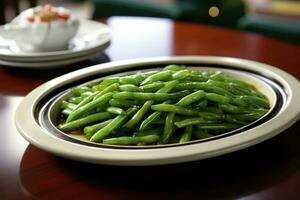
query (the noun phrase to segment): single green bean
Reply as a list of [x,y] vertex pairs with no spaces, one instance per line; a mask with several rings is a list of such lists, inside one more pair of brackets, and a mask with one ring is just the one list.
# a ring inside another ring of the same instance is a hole
[[231,98],[221,95],[213,93],[206,93],[205,97],[207,100],[219,103],[225,104],[230,102],[231,100]]
[[80,96],[83,92],[91,91],[91,88],[90,88],[86,86],[77,86],[79,87],[75,87],[71,89],[73,94],[76,96]]
[[104,119],[108,119],[112,117],[112,114],[107,112],[102,112],[98,113],[92,114],[82,118],[72,121],[71,122],[59,125],[59,129],[63,131],[68,131],[75,130],[82,127],[83,126],[87,124],[89,124],[95,122],[100,121]]
[[99,91],[95,92],[92,94],[88,96],[87,96],[84,98],[83,99],[79,104],[77,104],[76,108],[72,109],[75,110],[83,106],[84,105],[85,105],[93,100],[94,98],[99,92],[97,92]]
[[185,66],[181,65],[177,65],[171,64],[173,65],[169,65],[165,67],[164,68],[163,70],[178,71],[185,69]]
[[133,106],[138,105],[138,106],[143,105],[144,102],[143,101],[133,100],[127,100],[123,99],[121,100],[115,99],[111,99],[109,102],[110,105],[112,106],[119,107],[128,108]]
[[215,129],[230,130],[236,129],[242,126],[240,124],[224,123],[201,123],[203,124],[198,124],[197,127],[199,129],[212,129],[217,130]]
[[151,93],[133,92],[120,92],[113,95],[113,98],[118,99],[125,99],[142,100],[152,100],[161,101],[171,99],[177,99],[181,97],[185,96],[189,94],[189,91],[185,90],[183,91],[182,91],[174,93]]
[[110,123],[101,129],[96,132],[90,139],[90,141],[95,142],[101,141],[102,139],[106,137],[114,130],[121,126],[127,118],[127,117],[136,112],[137,108],[133,107],[134,108],[130,108],[127,110],[125,115],[119,115],[114,118]]
[[110,77],[108,78],[107,78],[101,81],[102,82],[98,85],[106,86],[113,85],[111,84],[118,83],[120,78],[121,77]]
[[257,97],[249,96],[240,96],[238,97],[232,98],[230,103],[240,106],[244,106],[246,107],[250,106],[258,108],[261,107],[265,108],[269,108],[269,102],[265,99]]
[[165,112],[173,112],[177,114],[188,116],[199,116],[209,120],[214,120],[221,119],[225,118],[223,114],[219,114],[213,113],[202,112],[196,109],[188,108],[176,105],[166,104],[157,104],[151,106],[151,109],[154,110]]
[[243,81],[227,76],[223,73],[221,72],[218,72],[214,73],[214,74],[210,76],[210,79],[218,81],[230,83],[234,83],[240,86],[241,87],[250,88],[248,89],[253,89],[253,87]]
[[208,120],[201,117],[196,117],[198,118],[188,118],[184,120],[180,121],[174,123],[176,127],[177,126],[179,128],[187,127],[188,126],[200,124],[205,123],[212,123],[215,121],[208,121]]
[[168,114],[166,118],[165,125],[163,132],[163,133],[160,138],[160,143],[164,144],[169,142],[170,139],[173,134],[175,129],[174,124],[175,113],[172,112]]
[[195,102],[200,100],[201,99],[205,97],[205,92],[202,90],[198,90],[200,91],[197,91],[186,96],[181,99],[180,100],[177,104],[181,106],[186,106],[191,104]]
[[99,123],[89,126],[84,127],[83,131],[87,139],[90,139],[95,132],[96,134],[96,132],[104,127],[109,124],[112,120],[113,119],[108,119],[110,120],[107,120],[103,122]]
[[74,110],[76,108],[76,104],[71,103],[66,101],[62,101],[62,103],[61,108],[66,109],[67,108],[71,110]]
[[86,104],[73,111],[68,117],[66,121],[67,123],[74,120],[79,118],[80,117],[84,114],[102,105],[103,105],[108,102],[111,98],[113,94],[114,93],[111,92],[107,93],[97,99]]
[[165,83],[160,81],[156,82],[155,82],[141,86],[139,87],[141,91],[146,92],[155,92],[163,87],[164,87]]
[[125,85],[120,85],[119,88],[121,91],[138,92],[142,90],[137,86],[133,84],[123,84]]
[[240,121],[252,121],[256,120],[260,118],[266,114],[265,112],[252,112],[254,113],[240,114],[236,114],[232,115],[232,117]]
[[151,83],[158,81],[163,81],[169,79],[172,75],[172,71],[168,70],[164,71],[158,72],[155,74],[151,75],[145,79],[145,80],[141,82],[141,85],[143,85]]
[[120,115],[125,114],[125,111],[122,109],[117,107],[111,106],[109,107],[107,107],[106,111],[113,114]]
[[157,135],[148,135],[146,136],[140,136],[132,137],[126,136],[115,138],[104,139],[103,142],[103,144],[116,145],[139,145],[152,144],[156,143],[159,139],[160,137]]
[[180,83],[176,86],[175,90],[177,91],[189,89],[188,90],[196,89],[197,90],[203,90],[207,92],[211,92],[226,96],[233,96],[233,94],[226,90],[222,88],[218,87],[206,82],[190,82],[186,83]]
[[172,74],[172,78],[175,79],[184,79],[190,75],[190,70],[185,69],[183,70],[177,71]]
[[73,110],[66,108],[67,109],[63,109],[61,112],[62,114],[67,116],[71,114],[73,111]]
[[240,113],[244,113],[261,112],[267,112],[267,110],[263,108],[259,108],[245,107],[236,106],[231,104],[219,104],[219,108],[225,111],[226,112],[236,114]]
[[140,108],[138,112],[136,112],[134,116],[124,125],[124,127],[131,128],[141,121],[144,116],[149,109],[150,109],[152,104],[153,104],[153,101],[146,101],[144,105]]
[[118,83],[114,83],[110,85],[103,90],[96,94],[96,96],[94,97],[94,101],[95,100],[107,93],[115,91],[119,89],[119,85]]
[[161,113],[160,111],[156,111],[154,112],[145,119],[141,124],[139,128],[140,131],[143,131],[147,129],[153,122],[154,121],[160,117]]
[[72,97],[68,99],[69,102],[74,104],[78,104],[85,98],[81,97]]
[[163,131],[163,127],[160,127],[156,128],[144,131],[139,131],[134,133],[133,135],[134,137],[139,136],[154,135],[161,135]]
[[193,130],[193,126],[187,126],[184,131],[184,132],[179,140],[179,143],[185,143],[190,141],[191,139],[192,134]]

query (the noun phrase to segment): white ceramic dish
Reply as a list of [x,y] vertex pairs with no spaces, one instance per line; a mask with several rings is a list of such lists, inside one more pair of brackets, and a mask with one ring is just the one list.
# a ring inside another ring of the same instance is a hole
[[69,48],[70,49],[60,51],[50,52],[22,52],[14,42],[6,42],[4,39],[5,45],[0,45],[0,60],[14,62],[45,62],[57,60],[62,59],[66,59],[75,58],[98,50],[102,50],[106,48],[110,41],[110,29],[104,24],[99,22],[88,20],[81,19],[80,22],[80,26],[77,34],[71,42]]
[[[158,165],[176,163],[198,160],[221,155],[249,147],[272,137],[286,129],[299,119],[300,115],[300,108],[297,103],[300,102],[300,86],[299,81],[290,75],[283,71],[274,67],[260,63],[242,59],[221,57],[205,57],[185,56],[183,57],[173,57],[140,59],[129,61],[116,62],[98,65],[87,68],[70,73],[52,80],[40,86],[27,95],[18,108],[15,117],[17,127],[22,136],[35,146],[57,155],[71,159],[100,164],[119,165]],[[181,64],[214,67],[227,69],[250,75],[249,80],[259,79],[265,83],[259,85],[266,88],[259,89],[266,94],[271,101],[274,97],[275,101],[270,102],[274,105],[271,112],[264,117],[260,122],[249,128],[230,135],[212,140],[192,143],[184,145],[174,145],[162,147],[146,148],[116,148],[113,146],[90,145],[76,139],[69,138],[60,133],[47,128],[43,119],[44,111],[54,99],[61,95],[62,91],[72,86],[118,72],[123,72],[147,68],[160,67],[166,64]]]
[[0,64],[3,65],[15,67],[28,68],[52,68],[64,66],[68,65],[82,61],[90,59],[97,56],[98,55],[102,52],[104,51],[104,50],[108,45],[108,44],[104,46],[100,46],[102,47],[95,50],[96,51],[89,52],[83,55],[80,55],[74,58],[61,59],[48,61],[24,62],[16,62],[12,61],[0,60]]
[[[0,35],[5,38],[10,40],[14,40],[22,50],[28,52],[55,51],[62,50],[67,48],[71,39],[76,35],[79,25],[78,18],[65,8],[61,7],[54,7],[50,5],[44,6],[37,6],[33,8],[30,8],[22,12],[9,23],[3,26],[3,29],[0,29]],[[52,20],[48,18],[52,18]]]

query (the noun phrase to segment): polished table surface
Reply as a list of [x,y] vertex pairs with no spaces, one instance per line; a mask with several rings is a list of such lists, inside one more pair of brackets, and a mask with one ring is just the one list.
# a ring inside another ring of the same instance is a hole
[[226,155],[201,161],[173,165],[144,167],[122,167],[97,165],[68,160],[52,155],[29,144],[19,135],[14,125],[14,113],[17,106],[26,94],[36,87],[44,82],[62,74],[97,63],[144,57],[183,55],[212,55],[244,58],[266,63],[280,68],[300,79],[300,47],[252,34],[204,25],[175,22],[164,19],[116,17],[106,21],[112,30],[112,42],[110,47],[96,59],[57,69],[43,69],[35,70],[0,66],[0,189],[0,199],[201,199],[300,199],[300,125],[299,121],[290,128],[272,139],[246,149]]

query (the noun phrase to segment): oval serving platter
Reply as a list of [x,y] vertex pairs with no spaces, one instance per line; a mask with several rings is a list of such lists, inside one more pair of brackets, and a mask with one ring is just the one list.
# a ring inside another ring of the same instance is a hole
[[[221,155],[249,147],[272,137],[286,129],[299,119],[300,115],[300,109],[297,104],[300,100],[300,85],[298,80],[280,69],[264,64],[252,61],[234,58],[206,56],[178,56],[172,57],[150,58],[116,62],[98,65],[72,72],[54,79],[40,86],[27,95],[18,108],[16,112],[15,120],[17,128],[23,137],[36,146],[56,155],[80,161],[102,164],[117,165],[157,165],[177,163],[198,160]],[[196,140],[184,144],[154,145],[140,147],[124,146],[118,146],[98,144],[90,142],[83,137],[79,137],[76,135],[68,135],[58,130],[55,126],[57,117],[58,107],[61,101],[69,95],[70,88],[74,86],[88,83],[109,76],[113,76],[132,73],[140,71],[163,67],[169,64],[183,64],[198,70],[219,70],[248,82],[254,84],[257,89],[267,96],[271,105],[270,111],[260,119],[250,124],[236,130],[203,140]]]

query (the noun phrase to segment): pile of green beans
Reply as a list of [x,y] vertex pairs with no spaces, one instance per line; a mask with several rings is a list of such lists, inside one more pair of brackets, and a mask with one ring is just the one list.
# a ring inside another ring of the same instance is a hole
[[219,71],[197,71],[190,67],[175,65],[169,65],[162,69],[138,73],[125,76],[108,78],[95,82],[71,88],[72,96],[61,103],[61,113],[58,124],[60,130],[67,133],[79,132],[92,142],[114,145],[153,145],[158,144],[181,143],[212,137],[244,126],[260,118],[269,111],[269,103],[265,96],[257,90],[253,86]]

